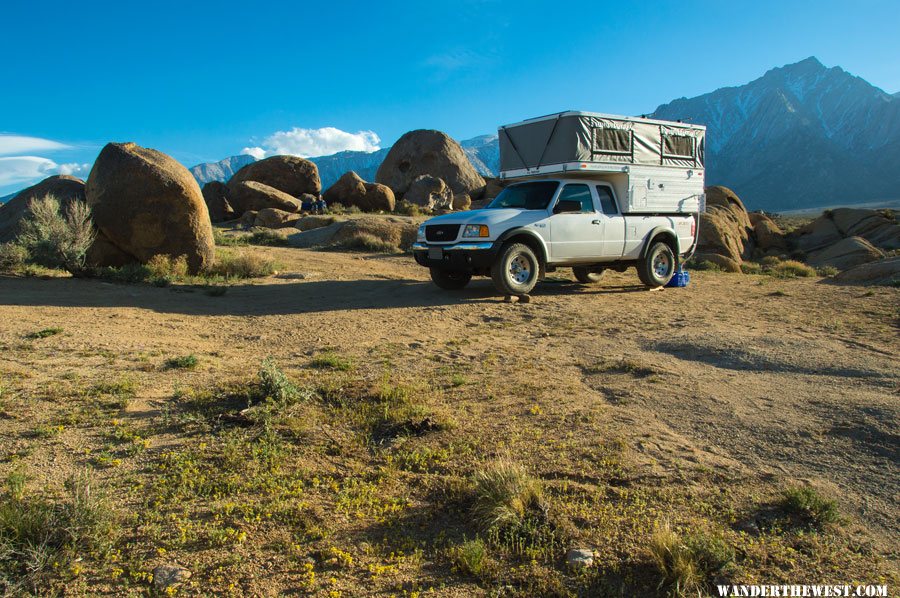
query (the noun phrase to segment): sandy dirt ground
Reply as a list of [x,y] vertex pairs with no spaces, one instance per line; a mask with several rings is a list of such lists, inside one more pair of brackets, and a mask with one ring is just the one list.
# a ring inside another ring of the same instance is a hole
[[458,292],[439,291],[409,257],[267,248],[285,267],[277,277],[229,288],[225,296],[215,297],[189,287],[159,288],[67,279],[0,279],[0,343],[17,348],[24,334],[56,325],[64,330],[32,352],[8,351],[0,356],[3,376],[32,372],[28,383],[37,386],[68,372],[88,377],[103,367],[126,368],[146,355],[197,354],[207,365],[199,372],[165,377],[144,386],[128,409],[133,418],[159,412],[167,397],[190,376],[190,384],[209,383],[230,375],[254,372],[261,360],[270,355],[280,363],[305,362],[315,351],[332,350],[361,363],[389,353],[393,366],[410,377],[434,363],[449,364],[462,371],[482,369],[485,362],[515,364],[519,382],[529,380],[533,395],[481,402],[481,387],[469,386],[471,408],[495,424],[498,437],[509,431],[504,422],[538,400],[547,411],[561,415],[586,403],[604,405],[603,418],[628,443],[647,478],[669,476],[686,462],[752,480],[754,484],[809,483],[837,498],[863,536],[895,563],[900,542],[900,359],[900,289],[838,286],[816,279],[781,280],[769,277],[697,272],[688,288],[649,292],[639,286],[635,272],[607,273],[601,283],[590,286],[574,284],[567,270],[548,275],[528,304],[504,303],[485,278]]

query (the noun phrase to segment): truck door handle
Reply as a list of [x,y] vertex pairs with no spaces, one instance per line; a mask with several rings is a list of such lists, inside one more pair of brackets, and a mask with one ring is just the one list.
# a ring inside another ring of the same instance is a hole
[[592,220],[590,224],[599,225],[601,224],[601,220]]

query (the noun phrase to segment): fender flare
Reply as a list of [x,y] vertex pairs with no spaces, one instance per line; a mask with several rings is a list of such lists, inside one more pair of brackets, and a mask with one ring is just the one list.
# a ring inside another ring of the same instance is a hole
[[640,259],[644,259],[649,251],[652,242],[659,236],[663,235],[670,238],[674,246],[674,250],[676,262],[680,259],[680,245],[678,237],[672,229],[664,226],[657,226],[648,234],[640,255]]

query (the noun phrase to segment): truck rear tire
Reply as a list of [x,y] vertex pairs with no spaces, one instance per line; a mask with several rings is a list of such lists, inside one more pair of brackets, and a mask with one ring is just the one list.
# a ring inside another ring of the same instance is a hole
[[646,254],[637,264],[637,269],[640,280],[645,285],[652,288],[662,287],[670,281],[677,268],[677,261],[674,253],[669,245],[661,241],[657,241],[652,243]]
[[470,281],[473,275],[469,272],[456,270],[448,270],[434,267],[430,267],[430,273],[432,280],[439,288],[447,290],[456,290],[464,288]]
[[601,268],[595,268],[580,266],[572,268],[574,276],[579,283],[588,284],[599,282],[602,276],[604,270]]
[[501,249],[497,258],[491,267],[491,277],[495,287],[502,295],[525,295],[531,292],[539,279],[540,271],[540,262],[532,249],[527,245],[520,243],[511,243]]

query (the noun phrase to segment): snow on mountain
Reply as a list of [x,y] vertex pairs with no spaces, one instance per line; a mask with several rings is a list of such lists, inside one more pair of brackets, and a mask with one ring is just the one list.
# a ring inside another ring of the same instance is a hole
[[460,144],[475,168],[482,176],[496,177],[499,171],[499,149],[498,136],[494,134],[492,135],[483,135],[467,140],[460,142]]
[[248,155],[235,155],[217,162],[205,163],[199,164],[190,168],[190,171],[201,187],[205,184],[212,181],[228,181],[234,173],[242,167],[250,163],[255,161],[255,157]]
[[799,62],[770,70],[761,77],[742,86],[724,88],[690,99],[682,98],[659,107],[652,116],[657,118],[707,124],[707,183],[727,185],[736,191],[751,208],[777,210],[900,197],[900,171],[890,165],[900,159],[900,103],[892,96],[838,67],[827,68],[813,57]]

